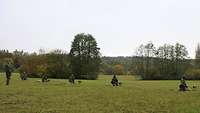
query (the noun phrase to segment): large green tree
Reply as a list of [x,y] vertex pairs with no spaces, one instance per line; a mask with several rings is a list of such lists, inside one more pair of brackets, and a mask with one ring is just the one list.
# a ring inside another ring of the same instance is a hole
[[101,60],[100,57],[100,51],[99,53],[100,48],[98,48],[97,43],[95,39],[92,35],[88,34],[80,33],[82,34],[77,34],[74,39],[71,46],[70,55],[70,63],[72,74],[74,74],[75,77],[79,79],[96,79],[98,74]]

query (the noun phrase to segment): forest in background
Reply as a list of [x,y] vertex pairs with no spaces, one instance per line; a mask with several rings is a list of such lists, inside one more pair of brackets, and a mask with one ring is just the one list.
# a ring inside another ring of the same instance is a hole
[[[101,56],[101,61],[100,65],[99,74],[110,75],[116,74],[117,75],[135,75],[142,79],[152,80],[173,79],[180,79],[183,75],[188,79],[200,79],[200,45],[197,45],[196,51],[196,55],[195,59],[189,59],[187,50],[185,46],[178,43],[174,45],[166,44],[157,48],[156,48],[152,42],[140,46],[136,49],[135,56],[123,57],[124,56],[118,57],[113,57]],[[38,53],[30,53],[22,51],[16,50],[12,52],[5,50],[0,50],[0,71],[4,73],[4,68],[5,62],[10,62],[12,68],[14,72],[25,72],[31,77],[41,77],[40,73],[47,73],[48,77],[53,78],[67,78],[71,75],[70,58],[68,53],[62,50],[57,49],[50,52],[45,52],[44,50],[40,49]]]

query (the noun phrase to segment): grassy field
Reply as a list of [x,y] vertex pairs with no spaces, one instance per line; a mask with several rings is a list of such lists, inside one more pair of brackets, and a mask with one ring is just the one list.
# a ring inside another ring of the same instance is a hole
[[[118,79],[123,82],[122,87],[111,87],[110,82],[112,76],[99,76],[99,80],[84,80],[80,85],[76,84],[75,86],[68,84],[67,80],[61,80],[53,79],[48,83],[41,83],[37,81],[40,79],[29,79],[26,81],[21,81],[16,73],[12,78],[10,86],[5,86],[5,75],[1,74],[0,77],[0,113],[200,113],[200,89],[196,89],[191,91],[183,92],[178,92],[178,87],[179,81],[139,81],[135,80],[133,76],[118,76]],[[200,81],[187,81],[189,85],[199,85]]]

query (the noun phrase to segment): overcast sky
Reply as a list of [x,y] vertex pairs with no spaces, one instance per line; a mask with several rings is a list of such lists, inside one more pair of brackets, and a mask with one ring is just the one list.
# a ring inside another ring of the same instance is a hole
[[102,55],[107,56],[126,56],[133,55],[136,48],[141,44],[151,41],[157,46],[167,43],[173,44],[179,42],[187,47],[191,57],[194,57],[196,45],[200,40],[200,0],[0,0],[0,49],[7,49],[12,50],[17,49],[21,49],[32,52],[37,51],[41,48],[48,49],[63,49],[69,52],[72,40],[77,33],[81,33],[83,32],[92,34],[96,39],[101,50]]

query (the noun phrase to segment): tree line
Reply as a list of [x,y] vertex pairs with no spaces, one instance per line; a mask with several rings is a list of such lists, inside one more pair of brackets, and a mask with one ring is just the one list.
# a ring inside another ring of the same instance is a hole
[[165,44],[157,48],[156,48],[152,42],[150,42],[144,45],[140,45],[138,49],[136,50],[136,54],[139,58],[140,57],[135,63],[135,72],[140,75],[141,75],[142,79],[179,79],[183,76],[185,76],[186,71],[190,66],[191,61],[189,60],[188,56],[188,52],[185,46],[179,43],[177,43],[174,45],[169,44]]
[[179,79],[184,76],[189,79],[200,79],[200,45],[197,46],[196,51],[196,55],[195,59],[191,59],[188,57],[188,53],[187,49],[183,44],[177,43],[173,45],[169,44],[165,44],[161,46],[157,47],[151,42],[144,44],[140,45],[135,51],[135,55],[127,57],[111,57],[101,56],[100,49],[95,39],[92,35],[88,34],[80,33],[75,36],[71,46],[71,49],[69,53],[59,49],[53,50],[50,52],[46,52],[42,49],[37,53],[29,53],[22,51],[17,50],[10,52],[7,50],[0,50],[0,71],[3,72],[5,63],[9,63],[13,70],[20,73],[25,72],[31,77],[41,77],[41,75],[45,73],[51,78],[69,78],[72,74],[78,79],[96,79],[99,74],[110,75],[114,74],[119,75],[135,75],[142,79],[150,80],[151,79],[157,80],[164,79]]
[[183,45],[179,43],[174,44],[176,45],[167,44],[157,47],[151,42],[150,42],[146,44],[141,44],[135,51],[135,55],[131,57],[102,57],[103,66],[102,64],[101,72],[104,74],[110,74],[114,73],[120,75],[135,75],[139,77],[140,79],[151,80],[162,80],[179,79],[184,76],[188,79],[200,79],[200,47],[199,43],[196,49],[196,55],[195,59],[192,59],[188,57],[188,53],[187,48]]
[[99,71],[100,64],[101,62],[99,49],[97,43],[95,39],[92,35],[88,34],[81,33],[76,35],[72,43],[70,53],[68,53],[62,50],[58,49],[54,50],[50,52],[44,52],[46,51],[41,49],[40,48],[39,53],[29,53],[22,51],[16,50],[12,52],[10,52],[7,50],[0,50],[0,71],[4,73],[4,69],[5,65],[9,64],[9,67],[13,69],[13,71],[21,73],[25,72],[27,73],[29,77],[41,77],[45,74],[49,76],[47,77],[54,78],[68,78],[73,74],[76,78],[77,79],[96,79]]

